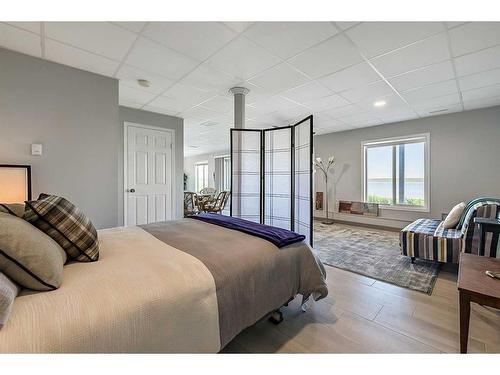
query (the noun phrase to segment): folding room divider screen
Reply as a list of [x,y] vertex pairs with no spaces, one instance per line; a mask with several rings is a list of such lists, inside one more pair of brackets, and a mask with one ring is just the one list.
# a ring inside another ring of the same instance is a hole
[[312,115],[294,125],[267,129],[231,129],[231,205],[230,215],[252,221],[295,231],[306,236],[306,240],[312,245],[312,181],[313,165],[312,161],[313,139],[312,133],[313,125]]

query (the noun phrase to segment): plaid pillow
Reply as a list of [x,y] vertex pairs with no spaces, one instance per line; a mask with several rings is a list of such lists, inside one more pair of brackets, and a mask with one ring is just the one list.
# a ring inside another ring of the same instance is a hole
[[40,194],[38,201],[26,201],[26,209],[23,218],[48,235],[58,243],[65,251],[70,259],[75,261],[86,262],[97,261],[99,256],[99,249],[97,231],[91,222],[75,205],[63,198],[54,195]]

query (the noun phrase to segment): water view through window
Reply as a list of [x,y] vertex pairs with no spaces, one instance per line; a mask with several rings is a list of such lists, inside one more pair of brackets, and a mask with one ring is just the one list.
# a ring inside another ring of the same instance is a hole
[[373,203],[392,205],[426,206],[425,197],[426,197],[425,168],[425,140],[420,141],[416,140],[407,141],[401,140],[400,142],[396,141],[392,141],[388,145],[381,143],[365,146],[365,201]]

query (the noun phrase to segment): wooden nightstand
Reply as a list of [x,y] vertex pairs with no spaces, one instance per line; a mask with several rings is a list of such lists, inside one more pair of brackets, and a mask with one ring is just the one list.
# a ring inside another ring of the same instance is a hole
[[460,353],[467,353],[467,346],[469,329],[470,313],[470,303],[475,302],[481,305],[489,306],[500,310],[500,280],[492,278],[485,274],[485,270],[500,271],[500,259],[475,255],[466,253],[462,253],[460,256],[458,281],[460,312]]

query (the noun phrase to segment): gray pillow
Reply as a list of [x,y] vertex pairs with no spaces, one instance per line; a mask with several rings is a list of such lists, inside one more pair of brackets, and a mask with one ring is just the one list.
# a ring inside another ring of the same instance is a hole
[[0,212],[0,271],[23,287],[36,290],[52,290],[56,289],[61,285],[63,274],[63,266],[66,260],[66,254],[62,248],[51,238],[32,225],[17,216]]
[[6,324],[10,314],[14,300],[18,294],[20,288],[6,276],[0,272],[0,330]]

